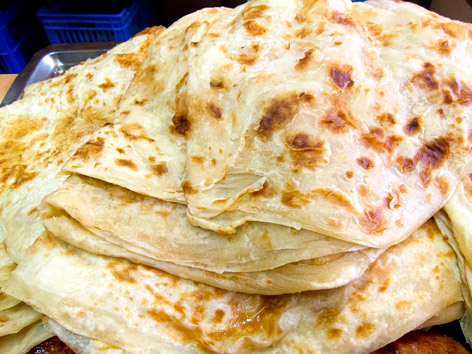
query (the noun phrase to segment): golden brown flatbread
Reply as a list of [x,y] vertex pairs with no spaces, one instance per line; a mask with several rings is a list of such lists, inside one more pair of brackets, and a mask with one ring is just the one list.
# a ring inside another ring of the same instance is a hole
[[[366,353],[379,348],[409,332],[462,300],[460,275],[452,249],[443,238],[433,222],[428,222],[401,244],[390,248],[357,280],[341,288],[288,295],[266,296],[235,293],[185,280],[155,269],[133,264],[121,259],[99,256],[82,251],[45,234],[39,238],[29,250],[2,290],[28,303],[73,333],[101,341],[131,353],[283,353],[295,351],[325,353]],[[460,318],[463,312],[459,311],[453,318]]]
[[387,247],[404,239],[442,207],[471,165],[469,114],[472,100],[472,79],[469,68],[471,49],[468,25],[446,19],[412,4],[382,0],[353,4],[343,0],[309,1],[256,0],[231,10],[202,10],[178,21],[153,42],[146,58],[118,112],[120,123],[101,130],[66,163],[66,170],[101,179],[149,196],[187,204],[187,217],[194,225],[229,234],[248,221],[268,222],[322,233],[336,238],[370,247]]
[[[342,286],[362,275],[366,269],[384,250],[380,249],[367,249],[306,230],[292,230],[285,226],[252,222],[248,223],[231,236],[225,236],[190,225],[185,218],[185,206],[140,195],[123,188],[94,179],[72,175],[60,189],[45,198],[41,211],[44,225],[53,235],[75,246],[94,253],[125,258],[135,262],[152,266],[173,274],[228,290],[264,294],[275,294],[324,289]],[[286,242],[289,234],[292,242]]]
[[83,62],[55,78],[34,84],[26,88],[22,99],[0,109],[0,216],[5,232],[5,244],[7,252],[13,261],[18,262],[27,248],[42,232],[43,228],[39,219],[39,208],[42,198],[59,187],[69,174],[60,171],[64,163],[88,138],[90,134],[113,120],[113,115],[121,96],[126,90],[133,76],[143,59],[150,42],[163,29],[156,27],[119,45],[97,58]]

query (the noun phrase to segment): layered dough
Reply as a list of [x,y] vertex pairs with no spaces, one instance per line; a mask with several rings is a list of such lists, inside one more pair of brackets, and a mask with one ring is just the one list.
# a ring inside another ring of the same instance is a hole
[[27,87],[23,99],[0,110],[0,215],[2,221],[0,251],[0,313],[14,320],[0,327],[0,351],[12,344],[17,349],[54,333],[80,354],[227,353],[371,353],[410,331],[460,319],[465,336],[471,340],[470,252],[469,227],[471,182],[462,178],[472,169],[471,136],[472,75],[469,66],[472,50],[469,26],[434,14],[412,4],[383,0],[352,4],[349,0],[254,0],[235,8],[204,9],[184,17],[168,28],[152,28],[119,45],[103,56],[87,61],[53,79]]

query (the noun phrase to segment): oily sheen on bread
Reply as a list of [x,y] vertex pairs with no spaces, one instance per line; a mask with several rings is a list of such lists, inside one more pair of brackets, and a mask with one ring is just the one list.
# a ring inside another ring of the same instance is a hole
[[435,213],[452,194],[459,181],[470,168],[470,115],[472,96],[472,79],[468,65],[471,49],[468,26],[436,15],[415,5],[385,0],[351,4],[348,0],[304,1],[261,0],[251,2],[231,10],[204,10],[178,21],[151,44],[148,56],[138,71],[116,116],[119,122],[100,131],[67,162],[66,170],[101,179],[153,197],[186,203],[188,220],[196,226],[230,234],[247,221],[259,221],[306,229],[369,247],[387,247],[404,239]]
[[[30,304],[71,332],[107,343],[130,353],[284,353],[298,350],[328,353],[368,353],[383,346],[424,323],[462,300],[460,276],[452,249],[445,241],[433,222],[428,222],[407,240],[383,253],[360,278],[341,288],[288,295],[271,296],[253,295],[229,292],[173,276],[158,270],[130,263],[126,260],[94,255],[68,245],[46,234],[42,235],[28,251],[3,289],[8,293]],[[458,318],[462,316],[461,310],[453,317]]]

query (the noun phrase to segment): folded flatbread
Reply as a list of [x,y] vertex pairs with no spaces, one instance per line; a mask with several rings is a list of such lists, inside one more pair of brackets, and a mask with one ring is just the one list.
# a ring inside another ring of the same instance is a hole
[[4,336],[0,337],[0,352],[8,354],[24,354],[29,352],[33,348],[37,345],[50,338],[54,336],[54,334],[50,329],[43,325],[41,321],[38,321],[23,329],[17,333]]
[[34,84],[26,88],[22,99],[0,109],[0,218],[4,223],[6,249],[12,260],[18,262],[27,248],[44,231],[38,216],[40,202],[44,196],[57,189],[68,176],[60,170],[64,163],[88,138],[91,133],[113,120],[113,113],[141,62],[151,41],[163,28],[155,27],[119,45],[97,58],[86,61],[55,78]]
[[126,352],[103,342],[75,334],[75,333],[69,331],[55,321],[45,316],[44,322],[49,329],[54,332],[57,337],[77,354],[127,354]]
[[444,235],[446,236],[455,250],[463,281],[463,296],[465,300],[467,311],[465,316],[461,321],[461,326],[468,342],[472,344],[472,228],[472,175],[468,175],[462,181],[451,198],[446,204],[441,212],[435,215],[435,219]]
[[350,242],[372,247],[387,247],[404,239],[441,208],[471,165],[470,142],[472,87],[469,59],[472,53],[468,25],[446,19],[412,4],[380,0],[352,4],[348,1],[256,0],[231,10],[206,9],[179,20],[153,42],[143,63],[116,113],[121,122],[97,132],[66,164],[66,170],[102,179],[146,195],[187,204],[187,218],[196,226],[231,234],[247,221],[262,221],[315,231]]
[[131,353],[277,353],[303,351],[322,353],[368,353],[398,338],[451,308],[459,310],[453,318],[461,318],[462,312],[456,304],[462,301],[460,277],[453,251],[432,222],[428,222],[401,244],[390,248],[375,261],[362,277],[341,288],[288,295],[271,296],[251,295],[229,292],[176,277],[155,269],[133,264],[121,259],[94,255],[68,245],[44,233],[28,251],[2,290],[26,302],[75,334],[97,340]]
[[121,187],[86,177],[72,176],[55,192],[45,198],[41,211],[44,225],[52,234],[73,245],[94,253],[126,258],[135,262],[155,267],[173,274],[229,290],[265,294],[274,294],[331,288],[343,285],[363,274],[366,269],[384,250],[380,249],[363,249],[358,246],[305,230],[298,231],[279,225],[249,222],[232,235],[225,236],[190,225],[185,218],[185,206],[137,194]]

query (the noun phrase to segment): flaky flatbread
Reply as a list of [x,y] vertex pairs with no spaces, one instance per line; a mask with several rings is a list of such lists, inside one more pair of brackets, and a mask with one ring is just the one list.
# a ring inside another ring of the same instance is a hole
[[[236,234],[226,236],[190,225],[185,217],[186,209],[184,205],[168,202],[134,193],[126,189],[94,179],[72,176],[63,186],[44,200],[42,211],[43,222],[54,235],[66,240],[74,238],[74,233],[80,233],[85,229],[103,239],[150,258],[203,269],[219,273],[226,272],[245,272],[267,270],[297,261],[362,249],[363,247],[305,230],[295,230],[281,225],[262,223],[249,223],[240,228]],[[88,236],[78,236],[83,239]]]
[[55,321],[49,318],[45,317],[44,321],[48,329],[52,331],[64,343],[70,348],[77,354],[128,354],[122,350],[105,343],[82,336],[76,334],[67,330]]
[[153,28],[145,33],[117,46],[102,56],[82,63],[56,78],[34,84],[27,88],[22,99],[2,108],[0,114],[0,217],[4,224],[6,249],[12,260],[18,262],[27,248],[43,230],[38,213],[42,198],[59,187],[68,175],[60,171],[64,163],[88,138],[91,133],[113,120],[113,115],[121,96],[126,90],[133,76],[143,59],[150,42],[163,28]]
[[[163,270],[172,274],[228,290],[269,295],[339,287],[361,276],[370,265],[385,249],[361,249],[357,246],[312,232],[291,230],[286,226],[255,223],[251,222],[239,229],[235,235],[225,236],[190,225],[185,218],[185,206],[140,195],[120,187],[86,177],[72,176],[60,189],[45,198],[41,211],[45,228],[55,236],[73,245],[93,253],[124,258]],[[292,242],[285,242],[287,235],[291,235]]]
[[53,332],[43,325],[41,321],[38,321],[23,329],[17,333],[4,336],[0,337],[0,353],[17,354],[24,354],[31,350],[32,348],[46,340],[54,336]]
[[15,271],[3,290],[21,299],[48,316],[73,333],[98,340],[132,353],[240,353],[284,353],[298,350],[328,353],[366,353],[379,348],[421,325],[456,303],[462,301],[460,277],[452,248],[446,243],[434,223],[427,223],[404,242],[387,250],[358,280],[338,289],[279,296],[265,296],[234,293],[188,281],[151,268],[132,264],[124,260],[93,255],[70,246],[45,234],[37,240]]
[[230,234],[247,221],[262,221],[315,231],[347,241],[373,247],[387,247],[404,239],[442,207],[470,166],[469,116],[472,102],[472,82],[468,59],[472,53],[468,26],[436,15],[415,5],[384,0],[355,4],[340,0],[306,2],[302,1],[258,0],[231,10],[205,10],[179,20],[151,45],[153,56],[146,59],[135,78],[136,94],[129,92],[121,111],[120,124],[100,131],[67,162],[66,170],[98,178],[153,197],[187,203],[187,217],[194,225]]

